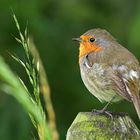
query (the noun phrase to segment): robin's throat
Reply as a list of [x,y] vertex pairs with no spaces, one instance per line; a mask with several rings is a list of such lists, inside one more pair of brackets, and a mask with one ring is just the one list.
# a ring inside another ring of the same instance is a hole
[[80,43],[79,52],[79,56],[80,58],[92,52],[98,52],[102,50],[102,48],[101,47],[97,47],[96,44],[96,43],[91,44],[89,43]]

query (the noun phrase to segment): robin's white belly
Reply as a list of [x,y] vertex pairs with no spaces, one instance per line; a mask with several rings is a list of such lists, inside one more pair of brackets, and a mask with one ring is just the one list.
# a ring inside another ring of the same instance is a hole
[[[111,101],[111,99],[114,98],[112,101],[112,102],[116,102],[122,100],[122,97],[117,94],[116,93],[113,89],[112,86],[112,82],[107,76],[105,71],[102,66],[102,65],[96,63],[91,67],[87,67],[86,65],[80,66],[81,74],[82,79],[85,85],[90,92],[97,98],[102,102],[104,101],[107,102]],[[115,98],[114,97],[115,95]]]

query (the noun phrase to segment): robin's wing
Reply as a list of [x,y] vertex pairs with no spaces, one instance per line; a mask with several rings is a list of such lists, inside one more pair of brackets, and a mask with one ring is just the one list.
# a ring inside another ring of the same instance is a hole
[[125,71],[125,73],[124,71],[123,73],[121,68],[121,72],[119,68],[116,69],[115,67],[114,74],[110,77],[112,77],[112,81],[114,82],[116,86],[115,87],[118,94],[124,98],[128,100],[133,102],[134,106],[139,117],[140,120],[140,99],[139,95],[140,87],[140,73],[139,71],[131,70],[133,69],[129,70],[128,70],[126,66]]
[[119,95],[128,100],[131,101],[134,94],[137,95],[139,94],[139,90],[140,86],[139,88],[140,80],[140,75],[139,71],[137,71],[132,69],[130,70],[127,66],[123,65],[113,65],[113,66],[108,68],[108,72],[110,73],[110,77],[113,82],[114,91],[115,89]]

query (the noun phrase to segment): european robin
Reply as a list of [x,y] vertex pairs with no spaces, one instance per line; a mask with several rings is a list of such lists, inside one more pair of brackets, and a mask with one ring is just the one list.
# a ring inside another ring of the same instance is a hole
[[116,40],[110,33],[103,29],[91,29],[86,32],[78,38],[74,38],[73,40],[77,40],[80,44],[79,51],[79,61],[81,76],[84,83],[88,90],[97,98],[102,102],[117,102],[123,99],[125,99],[133,103],[139,118],[140,120],[140,100],[139,96],[140,84],[140,68],[139,63],[135,56],[129,51],[117,42]]

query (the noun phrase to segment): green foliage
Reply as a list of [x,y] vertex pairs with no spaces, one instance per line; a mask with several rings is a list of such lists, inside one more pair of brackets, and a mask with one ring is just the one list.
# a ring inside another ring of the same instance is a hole
[[15,97],[20,104],[22,105],[25,110],[29,115],[33,124],[37,131],[39,136],[40,140],[49,140],[51,139],[51,135],[48,127],[45,115],[45,113],[43,110],[40,99],[39,94],[40,94],[39,85],[38,70],[39,72],[39,60],[37,64],[35,64],[34,58],[31,58],[31,55],[29,51],[29,38],[27,34],[27,30],[26,28],[25,33],[24,37],[20,30],[20,27],[16,18],[14,14],[13,13],[13,17],[15,21],[17,29],[18,29],[20,37],[19,40],[17,37],[16,39],[22,46],[24,49],[26,57],[26,61],[24,62],[19,58],[12,55],[13,58],[18,62],[25,68],[26,72],[29,77],[30,82],[33,88],[33,93],[34,97],[32,97],[32,95],[28,90],[28,89],[22,80],[13,73],[8,66],[0,56],[0,65],[1,63],[0,72],[0,79],[2,82],[0,89],[6,93],[7,93]]

